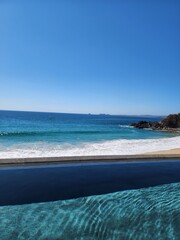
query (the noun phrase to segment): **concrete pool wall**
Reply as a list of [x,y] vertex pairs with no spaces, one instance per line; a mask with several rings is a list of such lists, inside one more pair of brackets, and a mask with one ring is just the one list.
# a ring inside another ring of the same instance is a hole
[[31,158],[16,158],[0,159],[0,167],[9,166],[9,167],[13,166],[26,165],[33,165],[62,164],[86,163],[105,162],[110,162],[114,161],[119,162],[124,162],[145,161],[150,161],[148,160],[155,161],[159,161],[169,159],[176,160],[180,160],[180,155],[178,154],[156,154],[158,155],[153,154],[145,155],[146,154],[142,154],[140,155],[108,155],[102,156],[104,155],[92,156],[79,156],[59,157],[51,157]]

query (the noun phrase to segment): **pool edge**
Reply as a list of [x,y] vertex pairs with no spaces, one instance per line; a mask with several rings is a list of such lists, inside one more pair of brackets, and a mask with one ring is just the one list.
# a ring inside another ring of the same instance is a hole
[[36,165],[40,165],[59,164],[70,164],[91,163],[112,162],[120,162],[149,161],[174,160],[180,160],[180,154],[152,154],[144,155],[146,154],[141,154],[139,155],[107,155],[87,156],[81,156],[51,157],[43,157],[23,158],[14,158],[0,159],[0,167],[10,167]]

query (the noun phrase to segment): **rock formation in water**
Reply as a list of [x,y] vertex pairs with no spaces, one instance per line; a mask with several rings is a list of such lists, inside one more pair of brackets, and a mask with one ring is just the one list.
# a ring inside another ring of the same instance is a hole
[[149,128],[153,130],[180,130],[180,113],[178,114],[171,114],[166,117],[166,118],[159,122],[155,122],[141,121],[137,123],[132,123],[131,126],[132,126],[139,129]]

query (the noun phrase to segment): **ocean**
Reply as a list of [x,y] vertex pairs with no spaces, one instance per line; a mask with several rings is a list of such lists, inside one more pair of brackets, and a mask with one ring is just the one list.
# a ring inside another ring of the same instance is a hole
[[164,117],[138,116],[117,116],[101,114],[100,115],[88,114],[76,114],[54,113],[32,112],[8,111],[0,111],[0,158],[29,157],[59,156],[102,155],[114,155],[135,154],[139,154],[147,152],[176,148],[180,146],[180,134],[171,132],[136,129],[130,126],[130,124],[141,120],[152,121],[159,121]]

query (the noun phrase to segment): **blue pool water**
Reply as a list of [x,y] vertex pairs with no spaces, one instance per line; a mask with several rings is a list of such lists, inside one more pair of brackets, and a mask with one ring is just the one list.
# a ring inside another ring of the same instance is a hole
[[115,192],[125,190],[137,189],[151,187],[159,185],[172,183],[176,182],[180,182],[180,161],[175,161],[170,159],[165,161],[159,161],[122,163],[114,162],[109,163],[73,164],[24,167],[2,168],[0,170],[0,205],[20,204],[68,199],[100,194]]
[[133,239],[144,240],[165,240],[180,239],[180,161],[168,160],[170,161],[154,162],[118,163],[71,165],[7,168],[0,168],[0,227],[1,239],[5,240],[46,239],[55,239],[68,240],[72,239],[93,240],[101,240],[118,239],[129,240]]
[[135,129],[129,126],[132,123],[141,120],[154,121],[158,121],[162,119],[161,117],[157,118],[151,117],[133,117],[123,116],[72,114],[26,112],[4,111],[0,111],[0,158],[18,157],[53,156],[76,155],[123,154],[133,154],[170,148],[177,148],[180,144],[180,137],[178,133],[163,132],[157,131],[141,130]]
[[70,239],[80,240],[117,240],[121,239],[126,240],[173,240],[180,239],[180,183],[172,183],[159,186],[133,190],[122,191],[104,195],[85,197],[76,199],[51,202],[29,204],[9,206],[4,206],[0,207],[0,225],[1,239],[6,240],[19,240],[36,239],[40,240],[51,239],[72,240]]

